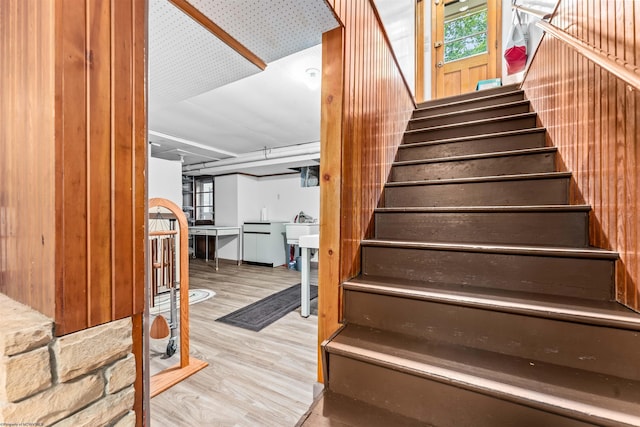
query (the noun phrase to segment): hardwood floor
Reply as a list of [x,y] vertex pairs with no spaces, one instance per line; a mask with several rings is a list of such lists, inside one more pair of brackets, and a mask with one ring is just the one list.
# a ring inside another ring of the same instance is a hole
[[[244,265],[238,266],[229,262],[221,262],[219,272],[214,271],[213,263],[198,259],[190,261],[190,288],[206,288],[217,292],[213,298],[190,306],[191,355],[209,363],[208,367],[151,400],[151,427],[212,426],[293,426],[309,408],[313,400],[313,386],[316,381],[317,316],[302,318],[296,310],[257,333],[213,321],[217,318],[283,289],[300,282],[300,273],[283,267],[273,268]],[[168,340],[151,340],[150,368],[152,374],[178,362],[180,352],[168,359],[162,359]],[[317,283],[317,270],[312,270],[312,283]]]

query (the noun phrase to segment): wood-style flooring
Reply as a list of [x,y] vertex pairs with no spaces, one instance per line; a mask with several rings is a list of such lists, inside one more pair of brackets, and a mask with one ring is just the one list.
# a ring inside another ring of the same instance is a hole
[[[280,427],[293,426],[308,409],[313,401],[313,386],[317,379],[317,316],[302,318],[296,310],[257,333],[218,322],[215,319],[299,282],[301,273],[284,267],[272,268],[246,265],[238,266],[229,262],[222,262],[217,273],[211,263],[198,259],[190,261],[190,288],[206,288],[217,292],[213,298],[190,306],[190,342],[192,355],[209,363],[208,367],[152,399],[150,411],[152,427],[276,426]],[[179,350],[172,358],[162,359],[168,341],[150,339],[150,370],[152,374],[179,362]],[[317,283],[317,270],[312,270],[312,283]]]

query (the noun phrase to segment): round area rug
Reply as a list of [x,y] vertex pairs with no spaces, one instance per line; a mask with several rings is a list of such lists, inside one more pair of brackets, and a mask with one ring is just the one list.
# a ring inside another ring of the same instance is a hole
[[[150,308],[149,313],[152,315],[170,311],[170,292],[165,292],[167,293],[160,294],[155,297],[155,306]],[[190,305],[204,301],[215,296],[215,291],[204,289],[189,289],[189,303]],[[178,308],[180,305],[179,289],[176,292],[176,307]]]

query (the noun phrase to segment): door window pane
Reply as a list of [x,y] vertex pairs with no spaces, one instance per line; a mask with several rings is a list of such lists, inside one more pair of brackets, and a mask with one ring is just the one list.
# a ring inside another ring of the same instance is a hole
[[444,46],[445,50],[444,57],[444,62],[451,62],[487,52],[487,7],[486,0],[479,2],[461,2],[457,1],[448,3],[445,7]]

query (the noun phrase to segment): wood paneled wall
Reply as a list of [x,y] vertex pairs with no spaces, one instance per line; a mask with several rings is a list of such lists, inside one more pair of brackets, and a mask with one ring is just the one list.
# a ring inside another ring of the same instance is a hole
[[144,304],[146,188],[145,177],[147,152],[146,137],[145,86],[146,0],[2,0],[1,4],[2,50],[2,83],[13,87],[9,102],[3,94],[2,121],[15,124],[3,136],[3,178],[0,184],[3,210],[8,213],[2,227],[2,261],[9,273],[3,273],[0,290],[15,299],[33,307],[55,319],[57,336],[142,312]]
[[360,273],[360,240],[371,236],[373,213],[378,204],[399,144],[415,104],[398,66],[374,5],[371,0],[328,0],[344,26],[325,35],[323,50],[322,129],[321,192],[321,247],[319,267],[320,294],[319,339],[324,340],[337,328],[340,317],[340,283]]
[[[560,168],[573,172],[572,203],[589,203],[593,208],[590,219],[589,238],[593,246],[618,251],[620,255],[616,274],[617,300],[640,311],[640,167],[640,92],[547,34],[543,39],[524,81],[523,87],[543,125],[547,127],[550,143],[558,147],[560,155]],[[601,50],[620,63],[625,63],[632,69],[640,66],[640,3],[632,0],[581,1],[575,0],[561,0],[552,24],[566,31],[573,36]]]
[[56,324],[61,327],[60,333],[65,333],[139,313],[144,309],[144,264],[146,201],[145,171],[147,154],[145,104],[145,83],[146,2],[142,0],[57,0],[56,52],[57,63],[56,84],[56,130],[56,225],[57,233],[56,264]]
[[55,240],[54,181],[54,76],[55,62],[53,37],[55,12],[54,2],[36,0],[1,0],[0,5],[0,292],[31,306],[50,317],[54,318],[54,250]]

